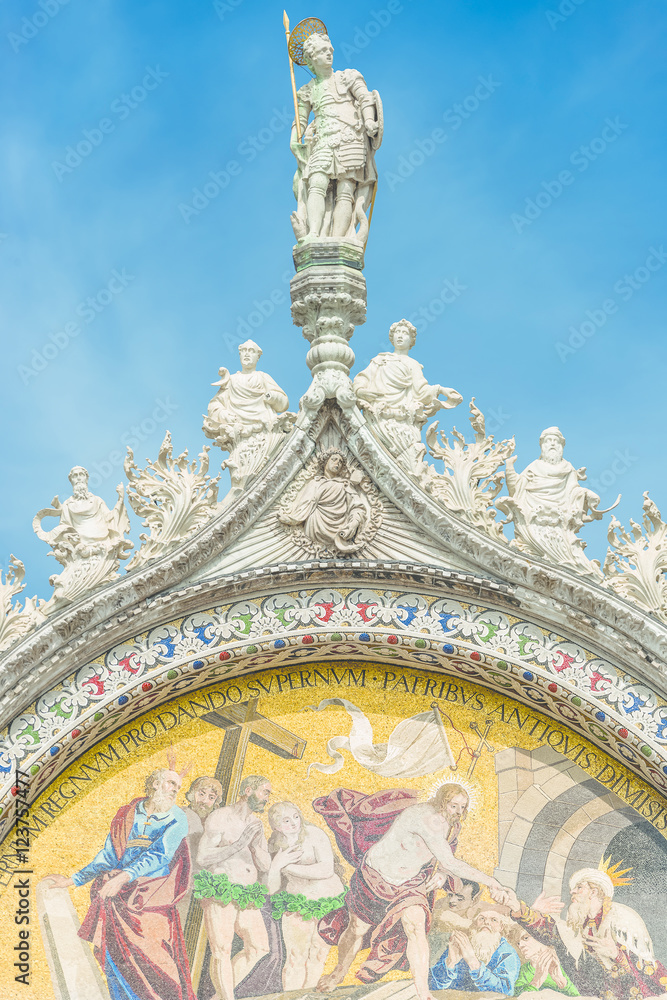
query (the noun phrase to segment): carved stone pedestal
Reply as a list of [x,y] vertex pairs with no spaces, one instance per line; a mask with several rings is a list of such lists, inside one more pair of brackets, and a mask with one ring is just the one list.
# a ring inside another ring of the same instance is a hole
[[307,241],[294,248],[294,261],[297,273],[291,280],[292,317],[295,325],[303,327],[303,335],[311,345],[306,359],[313,376],[313,383],[301,401],[303,407],[319,406],[323,399],[336,397],[342,405],[349,406],[355,404],[349,372],[356,358],[349,342],[356,326],[366,321],[366,283],[361,269],[363,265],[363,247],[350,242],[328,239],[315,241]]

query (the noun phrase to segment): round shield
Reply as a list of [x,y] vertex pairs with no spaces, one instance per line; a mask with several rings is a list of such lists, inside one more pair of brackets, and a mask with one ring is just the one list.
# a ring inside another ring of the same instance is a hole
[[303,45],[306,39],[314,33],[326,35],[327,31],[326,27],[320,19],[313,17],[309,17],[299,22],[293,29],[290,34],[288,45],[288,49],[290,57],[294,63],[301,66],[305,66],[305,59],[303,53]]

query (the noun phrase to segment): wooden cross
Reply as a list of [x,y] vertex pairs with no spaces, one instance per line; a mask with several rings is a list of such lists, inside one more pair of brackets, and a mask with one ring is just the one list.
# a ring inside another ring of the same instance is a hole
[[482,733],[477,722],[470,723],[470,728],[481,738],[476,751],[472,753],[470,765],[467,776],[468,778],[472,776],[478,760],[485,749],[493,751],[493,746],[486,740],[494,721],[487,718],[485,721],[485,728],[484,733]]
[[[257,712],[258,697],[238,704],[226,706],[201,716],[204,721],[225,730],[219,758],[214,775],[221,783],[224,805],[236,803],[241,786],[242,776],[248,744],[252,743],[284,759],[301,760],[307,742]],[[184,935],[190,965],[193,990],[198,990],[207,950],[207,942],[201,905],[192,897],[185,926]]]

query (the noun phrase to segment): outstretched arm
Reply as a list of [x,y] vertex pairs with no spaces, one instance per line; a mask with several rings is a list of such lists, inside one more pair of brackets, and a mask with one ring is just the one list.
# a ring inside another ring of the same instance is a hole
[[414,830],[422,839],[440,865],[449,873],[470,881],[474,881],[492,888],[500,888],[500,883],[494,878],[478,870],[462,860],[455,857],[442,829],[437,831],[420,824],[419,828]]

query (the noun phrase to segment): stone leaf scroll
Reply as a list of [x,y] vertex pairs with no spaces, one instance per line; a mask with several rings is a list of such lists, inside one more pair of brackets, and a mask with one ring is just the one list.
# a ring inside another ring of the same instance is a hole
[[344,758],[339,751],[344,749],[350,752],[357,763],[366,769],[381,776],[405,779],[423,776],[439,771],[455,763],[443,725],[434,711],[421,713],[399,723],[392,732],[386,744],[374,744],[372,726],[364,712],[356,705],[342,698],[322,699],[318,706],[308,706],[314,711],[321,711],[330,706],[341,706],[352,718],[352,727],[348,736],[342,735],[331,738],[327,744],[327,751],[333,763],[313,763],[308,766],[308,777],[312,769],[328,774],[335,773],[344,767]]

